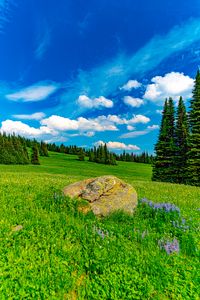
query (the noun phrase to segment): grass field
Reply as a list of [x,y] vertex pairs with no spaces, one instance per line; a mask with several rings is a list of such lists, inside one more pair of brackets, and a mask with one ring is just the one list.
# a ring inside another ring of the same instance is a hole
[[[199,226],[200,188],[188,186],[163,183],[151,182],[151,166],[142,164],[119,162],[118,166],[107,166],[77,161],[75,156],[54,153],[50,153],[50,158],[41,158],[41,166],[0,166],[0,299],[162,299],[199,299],[200,289],[199,272]],[[78,212],[76,202],[63,197],[60,191],[64,186],[76,181],[107,174],[112,174],[132,184],[136,189],[140,199],[145,197],[156,202],[171,202],[181,209],[181,216],[176,216],[172,214],[165,216],[150,211],[148,207],[140,204],[134,216],[130,216],[118,213],[103,219],[97,219],[90,213],[85,216]],[[180,246],[180,252],[168,255],[158,242],[164,243],[178,239]],[[22,229],[17,230],[16,225],[21,225]],[[174,221],[181,226],[174,226]]]

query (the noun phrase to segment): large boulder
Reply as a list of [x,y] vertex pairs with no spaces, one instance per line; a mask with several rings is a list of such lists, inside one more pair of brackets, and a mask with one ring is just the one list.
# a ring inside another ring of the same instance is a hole
[[130,185],[126,183],[114,176],[103,176],[95,178],[89,179],[74,183],[64,188],[64,194],[72,198],[76,197],[81,198],[87,200],[91,209],[95,215],[101,216],[105,216],[117,210],[122,210],[129,213],[133,213],[134,210],[137,205],[137,194],[134,188]]

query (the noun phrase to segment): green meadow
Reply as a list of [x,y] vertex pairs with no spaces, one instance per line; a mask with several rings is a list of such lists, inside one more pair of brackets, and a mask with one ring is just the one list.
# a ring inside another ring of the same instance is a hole
[[[156,182],[151,182],[151,165],[123,162],[118,162],[118,166],[110,166],[78,161],[76,156],[54,153],[50,153],[50,157],[42,157],[40,166],[26,165],[28,166],[0,165],[0,299],[125,299],[199,299],[200,292],[199,241],[200,188],[196,187]],[[139,199],[146,198],[156,203],[171,203],[180,208],[181,215],[156,213],[141,203],[133,216],[118,212],[105,218],[96,218],[91,212],[84,216],[78,209],[79,202],[64,197],[61,192],[66,185],[86,178],[95,177],[108,174],[117,176],[135,187]],[[179,251],[168,254],[161,245],[177,239],[180,247]]]

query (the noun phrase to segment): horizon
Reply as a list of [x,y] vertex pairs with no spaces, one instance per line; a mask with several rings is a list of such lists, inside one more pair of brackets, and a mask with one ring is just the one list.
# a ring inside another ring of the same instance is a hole
[[22,136],[48,142],[92,148],[96,144],[102,142],[109,144],[109,150],[113,152],[124,151],[139,154],[146,151],[151,155],[158,136],[161,114],[165,98],[171,97],[176,101],[182,95],[187,108],[190,102],[196,73],[199,66],[200,56],[200,2],[196,0],[185,3],[179,0],[175,1],[170,0],[166,3],[156,0],[151,3],[147,0],[141,1],[120,0],[116,1],[112,0],[92,1],[70,0],[66,1],[62,0],[57,3],[52,0],[46,1],[30,0],[28,4],[23,0],[0,0],[0,90],[1,102],[0,131],[9,134],[14,132]]

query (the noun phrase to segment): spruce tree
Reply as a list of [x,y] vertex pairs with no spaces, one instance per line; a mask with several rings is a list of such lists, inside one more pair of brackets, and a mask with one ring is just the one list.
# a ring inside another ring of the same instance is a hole
[[156,154],[155,159],[153,166],[152,180],[155,181],[162,181],[164,180],[165,166],[165,144],[167,132],[166,133],[167,114],[168,105],[168,101],[166,98],[165,102],[164,107],[162,114],[162,117],[159,135],[158,140],[155,146],[155,150]]
[[41,140],[40,147],[40,154],[41,156],[45,156],[48,157],[49,156],[47,146],[47,144],[42,141]]
[[188,177],[187,182],[190,184],[200,186],[200,74],[199,69],[196,76],[195,83],[193,92],[193,96],[191,102],[189,117],[190,131],[189,146],[190,148],[188,154]]
[[37,145],[34,143],[32,147],[32,148],[31,163],[35,165],[40,165],[39,158],[39,153]]
[[187,157],[188,149],[189,129],[188,116],[187,116],[185,104],[184,103],[182,97],[180,97],[177,110],[176,116],[175,137],[175,171],[176,182],[179,183],[186,183],[187,179]]
[[175,157],[175,143],[174,120],[174,106],[172,98],[168,100],[166,99],[164,106],[159,136],[157,144],[155,146],[156,157],[153,165],[153,169],[152,180],[156,181],[160,181],[175,182],[175,177],[174,173],[175,167],[174,163]]
[[85,154],[82,148],[80,148],[78,155],[79,162],[80,161],[84,161],[85,159]]

